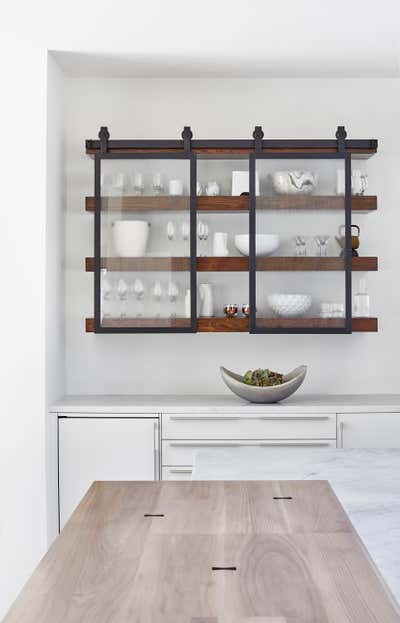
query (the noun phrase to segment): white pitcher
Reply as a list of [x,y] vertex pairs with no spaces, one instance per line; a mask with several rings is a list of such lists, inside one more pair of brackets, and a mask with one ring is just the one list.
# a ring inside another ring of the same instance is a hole
[[199,288],[200,308],[200,317],[211,317],[214,315],[213,310],[213,299],[212,284],[208,283],[202,283],[197,287]]

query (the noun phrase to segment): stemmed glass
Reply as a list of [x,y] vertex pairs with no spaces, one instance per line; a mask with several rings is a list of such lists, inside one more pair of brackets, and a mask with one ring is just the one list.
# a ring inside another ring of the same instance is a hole
[[[209,229],[208,224],[205,223],[201,221],[198,224],[197,230],[198,238],[200,242],[206,242],[208,238],[209,234]],[[200,257],[205,255],[205,249],[203,246],[204,252],[199,253]]]
[[296,251],[296,256],[301,257],[303,257],[307,255],[307,240],[305,236],[298,235],[295,237]]
[[145,296],[145,287],[141,279],[137,278],[134,281],[132,289],[134,297],[138,303],[138,308],[137,317],[141,317],[142,315],[141,307]]
[[170,220],[167,224],[166,229],[167,237],[170,244],[169,243],[170,251],[170,255],[172,258],[173,254],[173,242],[175,238],[175,226],[173,222],[171,221]]
[[183,221],[181,227],[181,232],[183,243],[183,255],[188,255],[188,252],[186,242],[188,241],[190,232],[190,227],[188,221]]
[[106,269],[101,269],[101,284],[102,306],[102,318],[106,319],[111,317],[111,308],[112,290],[112,286],[106,275],[107,273]]
[[168,299],[172,305],[171,318],[176,318],[176,312],[175,307],[179,294],[179,289],[177,285],[174,281],[170,281],[168,285],[168,288],[167,293]]
[[153,299],[157,304],[157,311],[155,316],[156,318],[160,318],[161,313],[160,312],[160,306],[162,295],[163,294],[162,287],[160,281],[157,280],[153,285],[151,294],[152,294]]
[[120,318],[124,318],[127,316],[128,294],[128,286],[124,279],[120,278],[118,282],[117,287],[117,295],[120,302],[120,315],[119,313]]
[[319,256],[322,257],[326,257],[327,255],[327,247],[330,236],[328,235],[317,235],[316,237],[315,235],[315,240],[318,246],[319,252]]

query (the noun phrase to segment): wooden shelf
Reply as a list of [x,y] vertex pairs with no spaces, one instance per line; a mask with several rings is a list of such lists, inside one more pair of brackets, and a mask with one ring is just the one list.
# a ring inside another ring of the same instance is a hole
[[[189,210],[190,204],[188,197],[155,196],[124,196],[120,197],[102,197],[103,209],[114,212],[150,211],[178,211]],[[257,197],[257,209],[276,210],[337,210],[344,209],[344,198],[339,196],[287,195],[269,197]],[[247,212],[249,208],[249,196],[224,196],[204,196],[197,197],[197,211],[214,212]],[[352,196],[352,211],[361,212],[375,211],[377,207],[377,196]],[[94,212],[94,197],[86,197],[85,208],[87,212]]]
[[[344,259],[339,257],[257,257],[257,271],[344,271]],[[127,258],[111,257],[109,258],[102,258],[101,267],[111,271],[165,271],[178,272],[190,270],[190,257],[155,257]],[[197,257],[197,272],[247,272],[249,268],[249,258],[243,256],[237,257]],[[378,271],[378,257],[352,257],[352,271]],[[94,258],[86,257],[86,272],[94,272]]]
[[[258,319],[259,326],[272,329],[277,328],[340,328],[343,324],[343,320],[335,318],[330,319],[314,318],[288,319],[266,318],[262,319]],[[197,332],[249,332],[249,322],[247,318],[243,317],[230,318],[220,317],[215,317],[211,318],[197,318]],[[182,328],[190,324],[190,319],[184,318],[177,318],[172,321],[169,319],[131,319],[127,318],[125,319],[111,319],[102,324],[103,326],[111,328],[116,327],[148,326],[159,327],[178,327]],[[352,325],[353,332],[378,332],[378,322],[377,318],[353,318]],[[86,332],[94,332],[94,318],[86,318]]]

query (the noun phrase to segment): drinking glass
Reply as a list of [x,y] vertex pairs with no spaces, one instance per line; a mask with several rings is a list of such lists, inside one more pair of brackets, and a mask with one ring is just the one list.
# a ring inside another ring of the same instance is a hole
[[140,172],[136,172],[134,175],[133,182],[134,194],[137,195],[142,195],[144,190],[143,174]]
[[102,319],[111,318],[111,312],[112,290],[112,285],[105,274],[107,273],[106,269],[101,269],[101,284],[102,306]]
[[184,256],[189,255],[188,249],[187,248],[187,244],[186,244],[189,239],[190,231],[190,226],[188,222],[187,221],[183,221],[181,225],[181,232],[183,243],[183,254]]
[[156,304],[157,310],[155,316],[158,319],[161,315],[161,301],[163,292],[161,282],[157,280],[157,281],[154,282],[151,293],[152,297]]
[[[201,221],[198,224],[197,232],[199,241],[202,243],[206,243],[207,240],[209,235],[209,228],[207,224]],[[199,255],[201,256],[205,256],[205,245],[203,245],[203,250],[201,250],[200,244],[199,246]]]
[[128,293],[128,286],[124,279],[120,278],[118,282],[117,287],[117,295],[120,302],[120,308],[119,317],[124,319],[127,315]]
[[154,173],[153,176],[153,186],[154,194],[157,195],[161,195],[163,191],[162,173]]
[[295,244],[296,246],[295,251],[295,255],[299,257],[303,257],[307,255],[307,240],[305,236],[297,235],[295,238]]
[[169,244],[169,254],[172,258],[173,254],[173,244],[175,237],[175,226],[173,221],[168,221],[166,228],[167,240],[168,238]]
[[145,295],[145,287],[141,279],[136,278],[133,283],[132,289],[133,295],[137,302],[137,307],[138,307],[136,315],[137,317],[141,317],[143,314],[143,309],[144,305],[143,303]]
[[328,235],[318,235],[314,237],[317,244],[319,252],[319,256],[322,257],[326,257],[327,255],[327,247],[330,236]]
[[171,318],[176,318],[176,304],[179,294],[179,290],[178,286],[174,281],[170,281],[168,285],[167,294],[169,302],[172,304],[171,312],[170,314]]

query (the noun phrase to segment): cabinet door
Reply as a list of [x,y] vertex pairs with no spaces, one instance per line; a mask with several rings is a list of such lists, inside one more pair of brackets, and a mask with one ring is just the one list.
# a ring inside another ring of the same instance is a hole
[[338,446],[345,448],[400,448],[400,413],[354,413],[350,414],[338,414]]
[[59,418],[59,479],[60,529],[62,528],[94,480],[152,480],[158,478],[157,452],[158,422],[156,418],[75,417]]

